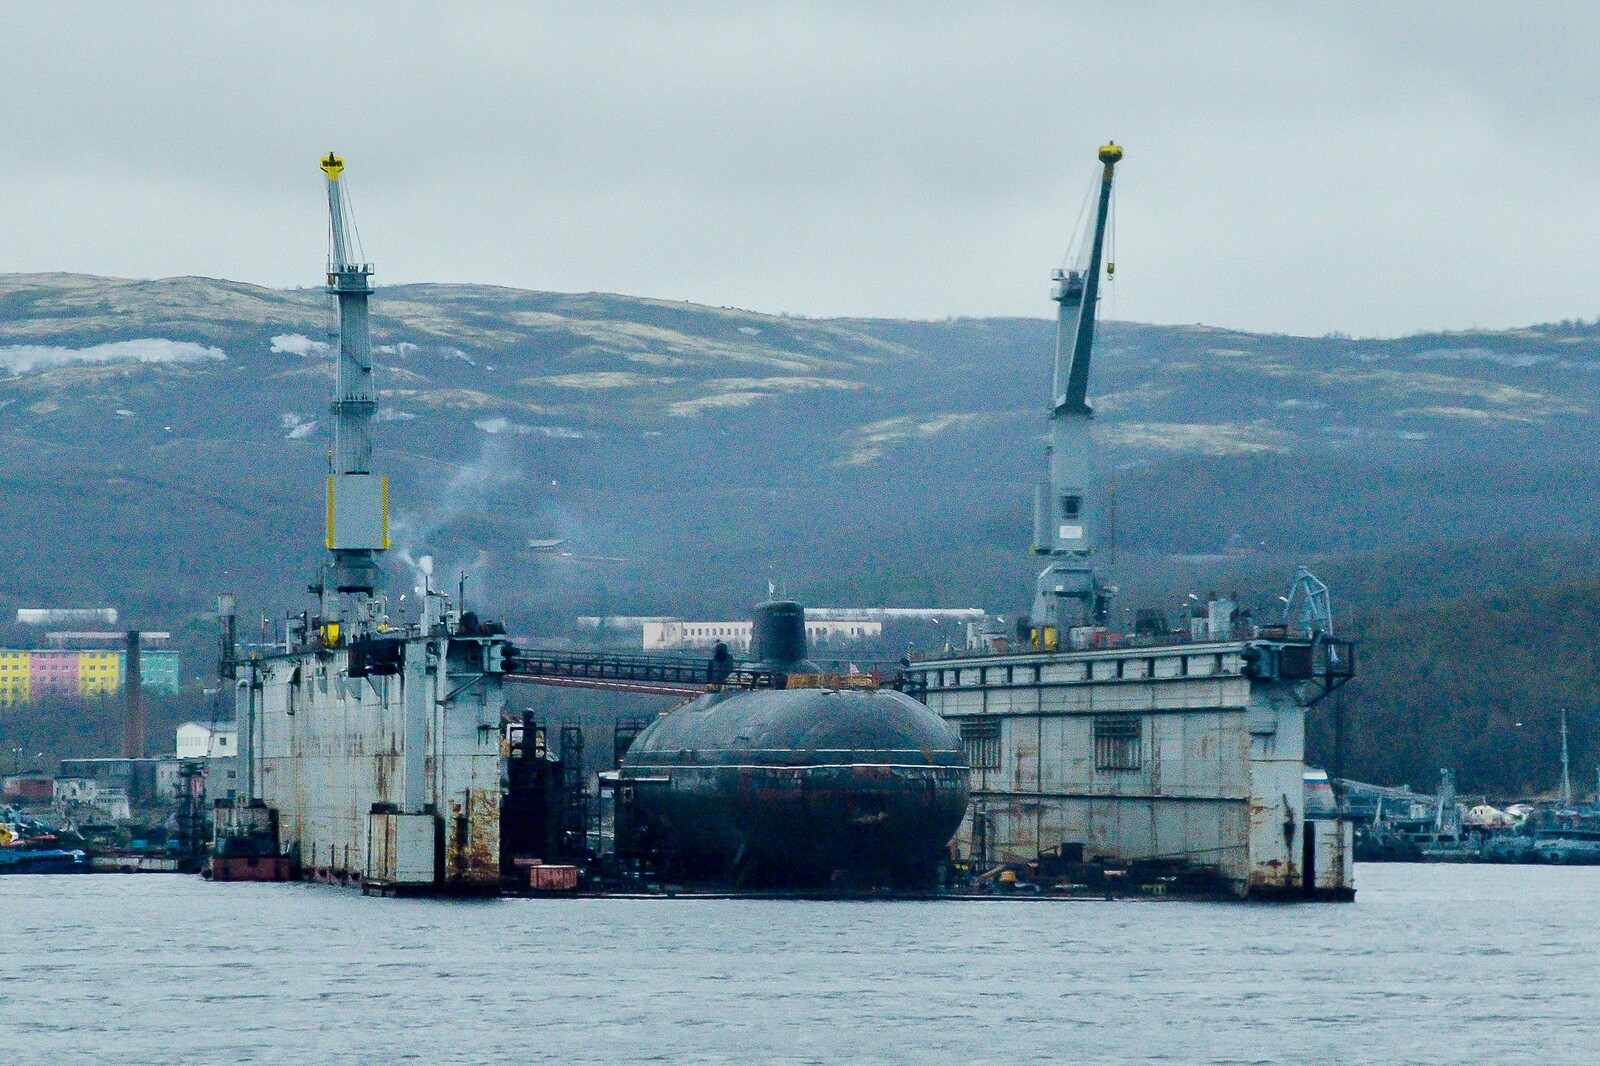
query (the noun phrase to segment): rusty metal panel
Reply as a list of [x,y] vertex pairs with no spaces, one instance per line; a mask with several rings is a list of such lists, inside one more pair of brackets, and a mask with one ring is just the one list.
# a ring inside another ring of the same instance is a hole
[[[1303,710],[1278,686],[1264,684],[1253,688],[1247,710],[1250,783],[1250,886],[1253,891],[1286,892],[1296,891],[1302,882],[1303,846]],[[1270,718],[1273,728],[1269,733],[1260,731],[1260,722]]]
[[479,890],[499,885],[501,773],[499,724],[503,707],[503,693],[495,677],[479,674],[451,674],[448,679],[450,699],[441,701],[430,725],[430,749],[434,782],[434,801],[441,812],[448,812],[445,827],[445,878],[448,885]]
[[1298,857],[1295,852],[1299,842],[1299,829],[1288,815],[1284,806],[1261,797],[1252,797],[1249,813],[1249,888],[1253,891],[1288,891],[1299,883]]
[[1050,793],[1061,792],[1066,786],[1072,765],[1066,740],[1069,720],[1062,716],[1031,716],[1023,721],[1034,722],[1037,730],[1039,781],[1039,791]]
[[1344,819],[1319,819],[1306,824],[1315,826],[1316,835],[1314,887],[1319,891],[1333,894],[1350,891],[1353,887],[1353,825]]
[[435,880],[435,856],[437,837],[437,823],[434,815],[376,812],[369,815],[369,838],[365,879],[369,882],[387,886],[432,886]]
[[463,791],[452,793],[449,805],[450,816],[446,824],[446,880],[452,884],[467,885],[496,883],[499,877],[499,841],[500,795],[498,788],[485,789],[469,786]]
[[1005,790],[1018,794],[1037,793],[1039,789],[1039,771],[1038,716],[1003,719],[1001,735],[1001,772]]

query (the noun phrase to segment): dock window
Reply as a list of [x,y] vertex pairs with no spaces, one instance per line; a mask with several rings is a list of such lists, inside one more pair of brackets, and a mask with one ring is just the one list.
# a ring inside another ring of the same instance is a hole
[[963,721],[960,730],[964,753],[969,767],[975,770],[998,769],[1000,765],[1000,722],[991,720]]
[[1142,767],[1142,724],[1138,715],[1102,715],[1094,718],[1093,731],[1096,769],[1110,771],[1137,770]]

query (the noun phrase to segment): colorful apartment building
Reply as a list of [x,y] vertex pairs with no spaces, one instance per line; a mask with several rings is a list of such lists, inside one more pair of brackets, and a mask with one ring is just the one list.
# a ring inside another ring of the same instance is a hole
[[7,703],[24,701],[30,698],[31,684],[31,652],[6,649],[0,649],[0,703]]
[[[126,652],[119,649],[0,649],[0,705],[52,697],[109,697],[121,694],[126,668]],[[144,650],[140,657],[142,687],[147,690],[177,694],[180,681],[178,652],[168,650]]]

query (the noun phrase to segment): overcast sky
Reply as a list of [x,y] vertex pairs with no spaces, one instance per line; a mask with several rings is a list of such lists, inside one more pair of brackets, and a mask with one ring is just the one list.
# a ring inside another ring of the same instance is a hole
[[142,278],[195,273],[276,285],[317,284],[326,246],[318,156],[332,147],[345,155],[357,224],[380,281],[486,282],[559,291],[599,290],[820,316],[1049,315],[1049,271],[1060,262],[1105,138],[1127,146],[1117,181],[1117,279],[1104,310],[1115,318],[1304,333],[1390,334],[1600,316],[1600,4],[1106,4],[639,4],[315,4],[8,4],[0,76],[0,271],[63,270]]

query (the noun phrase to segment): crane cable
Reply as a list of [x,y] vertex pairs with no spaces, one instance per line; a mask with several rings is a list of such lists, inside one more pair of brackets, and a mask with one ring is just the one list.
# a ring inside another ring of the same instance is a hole
[[1113,187],[1110,199],[1106,241],[1107,245],[1107,267],[1106,278],[1108,282],[1114,279],[1116,252],[1116,189]]
[[1110,297],[1107,320],[1116,319],[1116,288],[1113,284],[1115,273],[1116,249],[1116,187],[1113,186],[1110,198],[1106,238],[1107,252],[1106,280]]
[[[341,173],[337,182],[337,192],[341,221],[348,241],[351,246],[350,257],[355,263],[339,264],[345,266],[367,263],[345,182],[347,178]],[[333,222],[333,217],[330,212],[328,225],[330,242],[330,269],[341,254]],[[337,337],[339,328],[338,307],[338,298],[335,293],[327,292],[328,304],[333,317],[334,328],[326,334],[331,337]]]
[[1062,273],[1066,273],[1070,267],[1082,267],[1086,258],[1088,242],[1085,238],[1090,206],[1098,192],[1098,181],[1090,185],[1086,191],[1065,252],[1059,268]]
[[367,262],[351,204],[351,200],[346,191],[347,187],[341,184],[341,196],[343,213],[354,256],[357,262],[363,264]]
[[[346,178],[342,174],[335,181],[339,222],[336,226],[331,210],[328,219],[329,249],[329,267],[366,264],[366,259],[347,189]],[[339,236],[342,231],[349,246],[348,253],[340,245]],[[349,263],[339,263],[340,258],[349,258]]]

